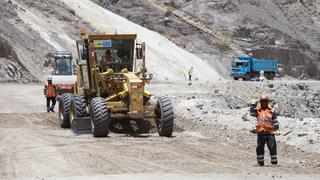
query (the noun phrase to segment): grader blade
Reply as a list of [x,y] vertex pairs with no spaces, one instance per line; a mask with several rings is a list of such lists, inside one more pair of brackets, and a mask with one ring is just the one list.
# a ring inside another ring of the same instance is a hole
[[92,132],[92,128],[91,119],[90,117],[86,117],[82,118],[74,119],[71,124],[71,128],[74,133],[79,134],[87,134]]

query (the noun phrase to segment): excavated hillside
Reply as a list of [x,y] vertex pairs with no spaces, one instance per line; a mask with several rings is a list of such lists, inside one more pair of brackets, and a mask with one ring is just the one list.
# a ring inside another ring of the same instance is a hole
[[[180,46],[208,61],[213,66],[219,69],[219,72],[226,76],[228,75],[228,67],[232,58],[239,53],[229,44],[240,47],[246,53],[258,58],[277,58],[283,66],[287,74],[299,78],[320,78],[320,10],[320,2],[316,0],[272,0],[268,1],[260,0],[223,0],[219,1],[213,0],[146,0],[148,1],[138,0],[134,1],[128,0],[92,0],[95,2],[112,11],[125,17],[130,20],[150,29],[158,32],[165,36]],[[214,32],[219,32],[217,37],[206,29],[210,28]]]
[[[320,2],[313,0],[273,0],[269,1],[255,0],[234,1],[228,0],[217,1],[201,0],[180,0],[176,1],[168,0],[149,0],[145,1],[139,0],[134,1],[126,0],[91,0],[105,8],[151,30],[158,32],[182,48],[201,58],[225,77],[229,77],[228,67],[232,59],[239,54],[239,49],[258,58],[274,58],[279,59],[287,74],[299,78],[320,78],[320,63],[319,58],[320,50],[320,31],[319,12]],[[63,1],[56,1],[50,0],[45,3],[40,0],[5,0],[0,2],[0,82],[40,82],[46,73],[50,53],[57,50],[69,50],[75,53],[74,40],[78,39],[79,25],[83,25],[91,32],[101,32],[101,30],[91,27],[90,23],[85,21],[73,10],[65,5]],[[187,62],[182,69],[176,70],[180,77],[192,63]],[[178,62],[187,61],[182,56]],[[202,74],[203,69],[194,69]],[[172,54],[165,54],[168,58]],[[172,62],[177,60],[173,58]]]
[[65,6],[62,2],[50,0],[45,3],[40,0],[5,0],[0,2],[0,82],[15,82],[26,83],[35,82],[35,83],[43,81],[46,73],[50,54],[51,53],[58,50],[68,50],[75,53],[76,49],[74,45],[74,39],[77,39],[79,32],[79,22],[84,23],[76,16],[74,11]]
[[[147,42],[147,58],[153,61],[148,61],[147,66],[149,72],[154,74],[154,78],[158,80],[169,80],[174,81],[186,79],[186,72],[191,66],[195,67],[194,72],[198,79],[205,80],[215,80],[222,79],[216,71],[214,67],[210,67],[207,62],[187,51],[182,49],[164,37],[157,33],[149,30],[131,22],[124,18],[108,11],[91,2],[82,6],[73,6],[75,1],[62,0],[58,1],[51,0],[47,1],[35,0],[36,1],[28,0],[24,1],[20,0],[7,0],[1,1],[0,26],[0,59],[0,82],[25,82],[23,83],[44,81],[45,75],[49,73],[47,69],[50,59],[50,54],[58,50],[66,50],[70,51],[77,57],[76,52],[75,41],[79,39],[79,32],[80,26],[84,26],[88,33],[115,33],[109,31],[115,29],[120,33],[133,33],[138,35],[138,41],[143,41]],[[206,72],[201,71],[206,68]],[[91,12],[92,8],[96,10]]]

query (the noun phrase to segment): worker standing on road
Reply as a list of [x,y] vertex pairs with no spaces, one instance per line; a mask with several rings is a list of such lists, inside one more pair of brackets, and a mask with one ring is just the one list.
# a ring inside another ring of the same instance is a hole
[[193,67],[191,67],[188,72],[189,77],[189,81],[193,80],[192,79],[193,69]]
[[259,166],[264,166],[264,150],[265,142],[267,145],[270,153],[271,159],[271,164],[273,165],[277,165],[277,152],[276,141],[274,132],[278,130],[279,128],[279,124],[277,118],[276,111],[272,106],[268,96],[266,95],[261,95],[258,102],[257,102],[255,107],[253,106],[250,107],[250,115],[253,116],[257,117],[256,131],[257,135],[257,146],[256,150],[257,156],[257,161]]
[[[48,85],[45,85],[44,90],[44,94],[46,98],[47,112],[55,112],[54,109],[56,103],[56,99],[57,91],[56,85],[54,85],[52,81],[52,77],[50,75],[47,80]],[[50,105],[50,101],[52,102],[51,107]]]

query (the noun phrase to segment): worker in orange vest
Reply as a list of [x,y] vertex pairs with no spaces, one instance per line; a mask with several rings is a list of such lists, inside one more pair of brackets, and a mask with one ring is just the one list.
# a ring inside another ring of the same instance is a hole
[[[50,75],[47,80],[47,83],[44,88],[44,94],[46,98],[47,106],[47,112],[55,112],[54,109],[56,103],[56,99],[57,91],[56,85],[54,85],[52,81],[52,77]],[[52,103],[51,107],[50,105],[50,100]]]
[[266,95],[261,95],[258,102],[257,102],[255,107],[251,106],[250,110],[250,114],[253,116],[257,117],[256,129],[257,137],[257,146],[256,150],[257,156],[257,161],[259,166],[264,166],[264,150],[265,144],[267,144],[270,154],[271,160],[271,164],[273,165],[277,165],[278,161],[277,160],[277,152],[276,141],[274,132],[278,130],[279,128],[279,123],[277,119],[277,116],[276,111],[272,106],[269,97]]

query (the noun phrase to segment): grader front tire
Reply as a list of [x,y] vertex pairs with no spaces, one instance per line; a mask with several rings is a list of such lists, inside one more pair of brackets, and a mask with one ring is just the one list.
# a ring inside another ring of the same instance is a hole
[[174,114],[173,110],[172,103],[169,97],[160,97],[157,102],[155,110],[156,118],[156,120],[155,118],[158,133],[160,136],[171,137],[173,132],[174,126]]
[[108,135],[111,122],[110,115],[110,111],[107,106],[104,99],[99,97],[92,99],[91,104],[91,110],[92,128],[92,132],[94,137],[107,137]]

